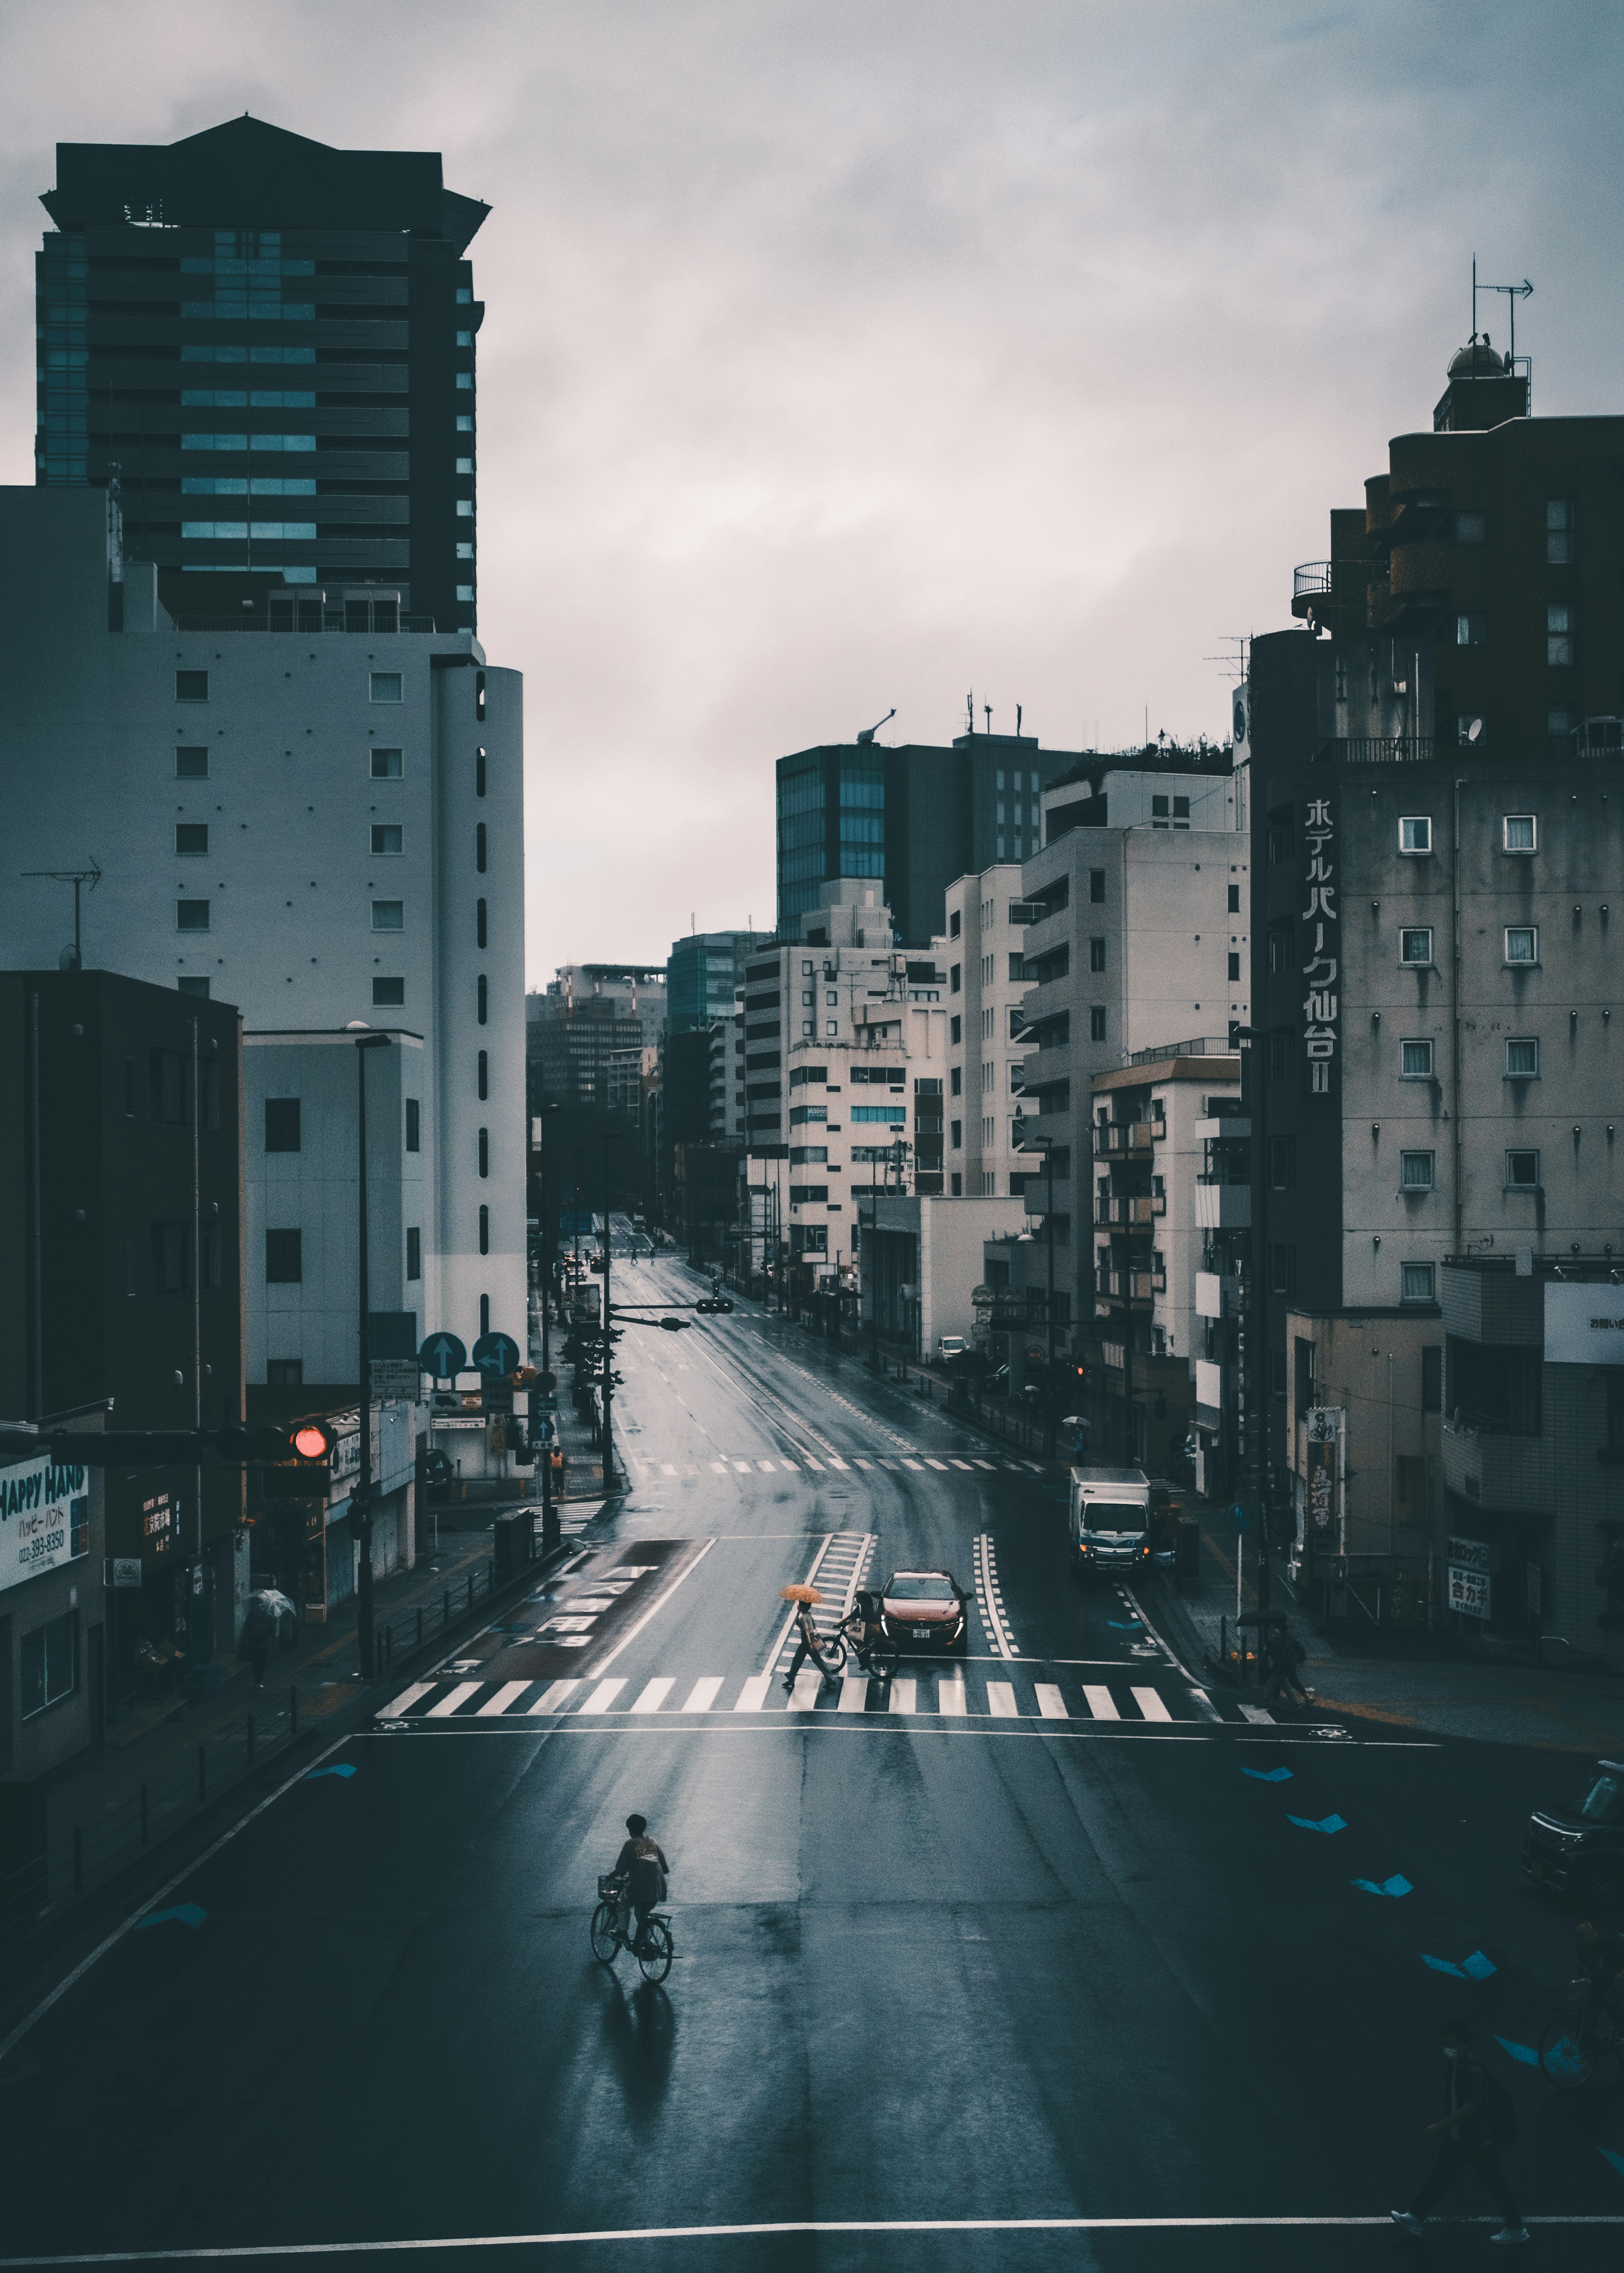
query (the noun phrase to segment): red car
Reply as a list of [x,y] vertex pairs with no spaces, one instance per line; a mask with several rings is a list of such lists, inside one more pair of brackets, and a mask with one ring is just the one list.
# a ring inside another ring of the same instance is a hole
[[904,1656],[928,1651],[967,1652],[967,1598],[950,1572],[944,1570],[894,1571],[881,1590],[883,1632]]

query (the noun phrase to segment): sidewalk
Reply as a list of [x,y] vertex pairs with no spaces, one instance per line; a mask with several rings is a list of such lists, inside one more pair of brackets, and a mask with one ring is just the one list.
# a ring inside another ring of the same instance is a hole
[[[1312,1694],[1307,1714],[1333,1713],[1379,1728],[1384,1725],[1429,1736],[1512,1744],[1595,1756],[1624,1752],[1624,1677],[1491,1662],[1454,1647],[1451,1638],[1410,1630],[1332,1629],[1304,1603],[1275,1560],[1270,1606],[1286,1612],[1291,1630],[1309,1653],[1301,1675]],[[1240,1605],[1256,1610],[1255,1548],[1192,1494],[1184,1496],[1185,1508],[1197,1515],[1201,1533],[1201,1580],[1193,1592],[1179,1590],[1170,1578],[1147,1592],[1146,1610],[1194,1670],[1212,1677],[1215,1692],[1261,1703],[1253,1679],[1232,1688],[1221,1671],[1222,1648],[1236,1649],[1237,1554],[1242,1561]],[[1279,1719],[1301,1708],[1275,1708]],[[1255,1628],[1245,1628],[1250,1645],[1255,1648]]]

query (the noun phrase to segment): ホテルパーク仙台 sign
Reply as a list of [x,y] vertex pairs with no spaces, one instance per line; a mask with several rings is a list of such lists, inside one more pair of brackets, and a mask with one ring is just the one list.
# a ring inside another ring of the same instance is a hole
[[89,1501],[86,1469],[82,1466],[60,1466],[45,1454],[0,1469],[0,1592],[89,1552]]

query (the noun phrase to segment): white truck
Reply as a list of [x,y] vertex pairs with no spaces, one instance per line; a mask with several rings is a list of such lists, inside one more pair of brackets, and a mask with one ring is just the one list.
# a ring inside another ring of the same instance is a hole
[[1071,1468],[1068,1534],[1069,1557],[1073,1576],[1081,1583],[1095,1574],[1147,1572],[1152,1562],[1152,1488],[1147,1476],[1138,1467],[1079,1467]]

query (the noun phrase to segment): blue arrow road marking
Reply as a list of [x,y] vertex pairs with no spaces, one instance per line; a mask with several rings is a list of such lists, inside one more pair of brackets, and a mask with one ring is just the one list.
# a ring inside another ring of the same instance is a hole
[[139,1921],[139,1926],[144,1928],[171,1921],[177,1922],[195,1930],[207,1917],[207,1912],[196,1903],[184,1903],[166,1909],[151,1912]]
[[1107,1620],[1108,1625],[1118,1630],[1125,1631],[1138,1629],[1141,1622],[1134,1618],[1127,1621]]
[[1320,1821],[1292,1815],[1288,1819],[1291,1823],[1299,1827],[1330,1834],[1347,1827],[1344,1819],[1335,1813]]
[[1378,1883],[1366,1879],[1355,1879],[1351,1883],[1356,1888],[1378,1895],[1398,1899],[1413,1890],[1411,1883],[1397,1873],[1383,1882]]
[[1486,1979],[1498,1969],[1479,1951],[1457,1964],[1423,1953],[1422,1961],[1428,1968],[1457,1978]]
[[353,1776],[356,1772],[355,1766],[348,1764],[342,1764],[314,1768],[304,1779],[309,1781],[327,1776],[348,1778]]
[[1522,2064],[1538,2067],[1539,2063],[1538,2052],[1528,2046],[1514,2043],[1503,2037],[1496,2037],[1495,2040],[1513,2059]]
[[1624,2177],[1624,2155],[1604,2147],[1598,2149],[1620,2175]]
[[1291,1779],[1293,1772],[1287,1767],[1279,1767],[1267,1771],[1262,1771],[1242,1767],[1242,1774],[1252,1779],[1274,1783]]

